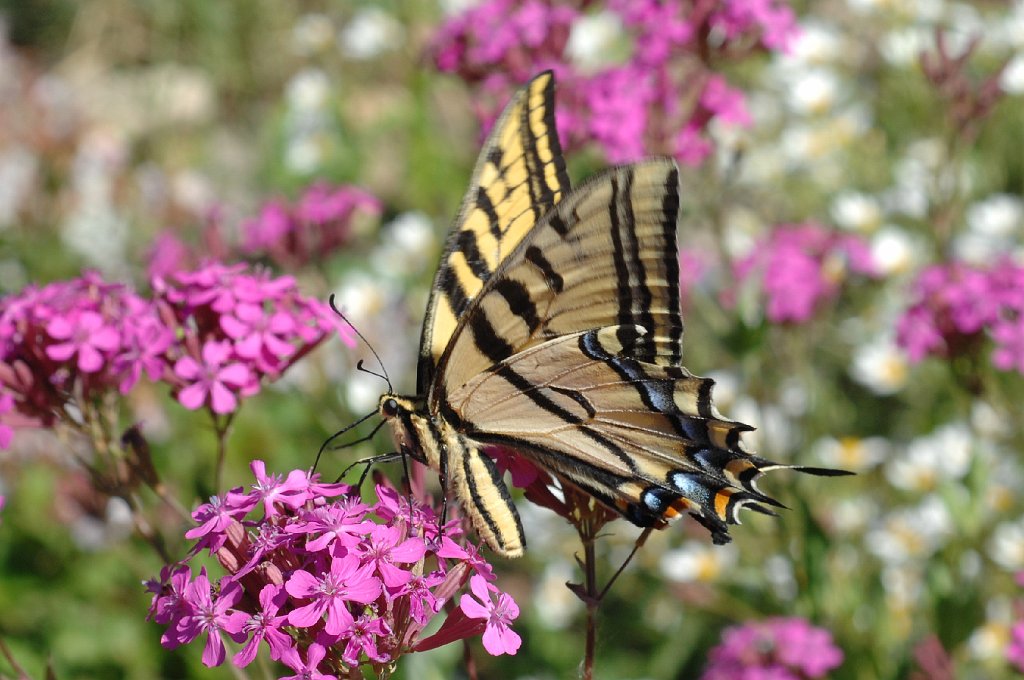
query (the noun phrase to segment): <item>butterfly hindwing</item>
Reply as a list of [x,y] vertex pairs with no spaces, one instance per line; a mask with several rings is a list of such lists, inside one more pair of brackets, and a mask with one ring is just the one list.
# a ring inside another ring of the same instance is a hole
[[452,229],[433,284],[422,331],[417,381],[419,394],[425,394],[434,377],[437,364],[458,324],[459,319],[495,271],[538,222],[570,189],[555,125],[553,75],[548,72],[538,76],[517,93],[496,122],[481,151],[471,181]]
[[642,526],[657,525],[687,510],[710,528],[717,540],[727,540],[726,525],[736,522],[736,512],[740,506],[778,505],[755,488],[756,477],[774,465],[740,449],[738,435],[750,427],[722,418],[710,400],[712,381],[693,376],[681,367],[642,362],[634,357],[646,333],[642,327],[611,327],[564,335],[522,351],[481,373],[449,395],[449,418],[471,441],[513,448],[548,470],[594,496]]

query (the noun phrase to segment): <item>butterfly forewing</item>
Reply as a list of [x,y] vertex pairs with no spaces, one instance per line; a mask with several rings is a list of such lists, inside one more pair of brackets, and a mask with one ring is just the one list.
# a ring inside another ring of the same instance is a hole
[[437,364],[466,309],[501,264],[539,221],[569,191],[569,183],[555,127],[553,75],[549,72],[538,76],[515,95],[495,124],[481,151],[470,185],[452,229],[434,281],[422,331],[417,382],[419,394],[425,394],[434,377]]
[[435,386],[443,392],[467,383],[474,375],[531,346],[557,336],[617,324],[627,336],[636,325],[645,329],[646,334],[635,339],[625,338],[638,359],[658,364],[679,365],[681,350],[682,323],[679,310],[676,229],[678,214],[678,171],[672,160],[654,160],[609,170],[569,194],[515,249],[465,312],[441,360]]

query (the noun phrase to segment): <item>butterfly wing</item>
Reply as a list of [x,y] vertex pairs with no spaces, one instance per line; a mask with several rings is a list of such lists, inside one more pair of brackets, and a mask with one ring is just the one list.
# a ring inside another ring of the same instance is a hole
[[[438,373],[430,394],[431,401],[443,401],[445,392],[460,387],[480,373],[523,350],[558,336],[616,324],[636,359],[657,365],[678,366],[681,359],[682,320],[680,315],[676,229],[679,206],[678,168],[670,159],[657,159],[606,171],[566,196],[522,241],[495,272],[463,315],[438,365]],[[646,330],[642,336],[630,337],[637,326]]]
[[449,394],[447,419],[455,424],[464,437],[480,445],[501,445],[517,450],[547,470],[586,491],[640,526],[658,526],[686,511],[711,530],[715,542],[728,542],[727,524],[736,523],[736,511],[744,505],[768,513],[764,505],[779,505],[756,488],[755,481],[763,472],[779,466],[741,450],[738,436],[750,427],[721,417],[711,402],[712,380],[692,376],[685,368],[641,361],[636,358],[648,335],[643,327],[613,326],[556,337],[507,358]]
[[457,327],[460,318],[501,264],[539,221],[569,191],[569,182],[555,126],[553,73],[547,72],[538,76],[515,95],[495,124],[481,151],[471,181],[452,229],[433,284],[421,335],[417,382],[418,395],[426,393],[435,376],[437,364]]

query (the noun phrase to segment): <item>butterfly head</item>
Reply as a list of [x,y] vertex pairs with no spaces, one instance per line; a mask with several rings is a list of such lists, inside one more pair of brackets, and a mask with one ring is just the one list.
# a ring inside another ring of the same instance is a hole
[[400,452],[422,462],[427,457],[424,450],[425,446],[424,438],[433,439],[427,436],[428,427],[425,415],[425,402],[422,398],[406,397],[390,393],[386,393],[380,397],[378,404],[378,413],[391,427],[395,441]]

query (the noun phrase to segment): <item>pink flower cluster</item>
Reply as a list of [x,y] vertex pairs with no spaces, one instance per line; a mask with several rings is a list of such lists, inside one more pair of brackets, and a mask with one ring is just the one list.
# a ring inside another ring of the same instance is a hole
[[857,236],[837,233],[813,223],[782,225],[774,228],[765,241],[753,249],[752,253],[734,265],[734,277],[741,282],[754,278],[759,285],[766,299],[766,318],[773,323],[802,323],[810,319],[824,301],[835,299],[848,273],[872,276],[875,272],[875,267],[867,244]]
[[9,444],[11,422],[48,427],[63,419],[79,419],[89,404],[102,403],[107,393],[128,394],[142,377],[168,383],[185,408],[209,407],[214,414],[226,414],[236,409],[239,397],[256,394],[263,379],[273,379],[336,331],[349,344],[353,343],[352,329],[341,322],[324,303],[300,295],[293,279],[251,270],[244,264],[229,266],[213,263],[196,270],[153,280],[154,297],[144,299],[125,284],[105,282],[97,273],[87,273],[76,279],[26,289],[0,301],[0,420],[0,447]]
[[256,217],[242,224],[242,251],[249,255],[265,256],[278,265],[284,267],[295,267],[319,260],[347,243],[351,236],[352,224],[357,212],[378,217],[382,211],[382,205],[376,197],[357,187],[345,185],[334,187],[324,183],[316,183],[307,189],[293,205],[278,198],[265,203]]
[[299,295],[295,280],[289,276],[273,278],[267,271],[252,270],[245,264],[227,265],[212,263],[194,272],[181,272],[166,278],[154,278],[153,285],[162,318],[175,330],[176,348],[167,358],[172,362],[173,372],[167,379],[181,404],[190,410],[206,406],[215,414],[227,414],[237,409],[238,398],[256,394],[264,378],[274,379],[336,331],[348,345],[354,345],[353,331],[322,302]]
[[198,248],[185,243],[174,232],[166,231],[158,236],[148,254],[148,270],[151,276],[167,276],[210,259],[263,258],[284,269],[294,269],[322,260],[349,242],[360,217],[378,218],[384,208],[379,200],[364,190],[350,185],[331,185],[320,182],[311,185],[294,203],[277,197],[263,204],[256,217],[244,221],[239,228],[240,240],[229,233],[221,210],[213,210],[208,214],[200,232]]
[[812,625],[800,617],[775,617],[759,622],[753,622],[729,628],[723,634],[722,642],[710,652],[708,665],[700,680],[800,680],[825,677],[826,673],[842,665],[844,654],[834,643],[830,632]]
[[[246,492],[240,487],[199,507],[192,515],[199,525],[185,535],[198,541],[188,559],[207,548],[230,573],[212,587],[205,568],[195,576],[186,564],[170,565],[148,587],[154,594],[150,614],[154,621],[167,626],[161,644],[171,649],[206,635],[203,664],[216,667],[226,659],[223,635],[244,646],[231,659],[238,668],[249,665],[265,642],[271,656],[296,672],[288,678],[330,678],[367,663],[379,671],[405,653],[429,649],[482,633],[485,650],[495,655],[516,653],[521,639],[509,626],[519,613],[514,601],[495,587],[493,571],[472,546],[461,547],[452,539],[461,536],[457,521],[441,527],[433,509],[408,500],[389,487],[377,485],[378,503],[366,505],[351,486],[319,482],[318,475],[295,469],[284,477],[267,474],[262,460],[250,464],[257,482]],[[473,594],[464,594],[434,635],[423,637],[423,630],[468,581]]]
[[[106,282],[97,273],[87,273],[79,278],[38,287],[33,285],[19,293],[0,300],[0,418],[9,423],[19,416],[26,422],[47,427],[70,414],[64,409],[73,401],[84,403],[95,401],[107,391],[129,392],[144,373],[154,381],[163,376],[164,362],[160,357],[171,345],[174,335],[162,322],[152,301],[142,298],[124,284]],[[0,431],[0,445],[9,445],[10,433]]]
[[511,91],[544,69],[553,69],[559,80],[558,127],[563,143],[573,146],[596,141],[610,162],[625,162],[653,154],[669,154],[692,166],[701,163],[714,149],[706,131],[713,118],[730,125],[746,126],[752,122],[742,93],[709,68],[709,54],[714,53],[720,60],[741,58],[757,49],[785,50],[797,32],[794,12],[780,0],[608,0],[605,8],[619,18],[632,47],[624,63],[611,64],[596,70],[573,64],[567,50],[570,35],[585,15],[572,3],[553,3],[536,0],[488,0],[456,16],[438,30],[434,43],[434,58],[439,70],[457,73],[469,83],[481,83],[493,97],[494,106],[480,108],[479,117],[489,126]]
[[973,350],[986,333],[996,343],[991,362],[1001,370],[1024,373],[1024,267],[1006,262],[985,269],[958,262],[930,266],[920,274],[913,286],[913,302],[898,322],[897,339],[912,361],[919,361],[928,356],[954,357]]

